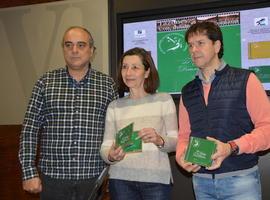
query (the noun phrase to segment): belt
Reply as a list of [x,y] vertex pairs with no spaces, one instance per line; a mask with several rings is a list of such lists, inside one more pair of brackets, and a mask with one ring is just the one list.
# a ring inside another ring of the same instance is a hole
[[205,178],[214,179],[219,179],[229,177],[235,176],[240,174],[243,175],[251,173],[257,170],[258,170],[258,166],[256,164],[254,167],[247,169],[234,171],[230,172],[215,174],[199,173],[194,173],[193,176],[196,176]]

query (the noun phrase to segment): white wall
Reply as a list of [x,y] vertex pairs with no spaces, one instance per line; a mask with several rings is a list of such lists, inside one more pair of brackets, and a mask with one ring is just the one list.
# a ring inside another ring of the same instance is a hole
[[0,59],[1,63],[0,84],[0,125],[11,124],[21,124],[23,120],[24,115],[33,86],[38,77],[45,72],[65,65],[62,54],[61,41],[63,33],[69,26],[76,25],[81,25],[89,29],[94,38],[97,49],[97,54],[93,62],[94,68],[108,74],[108,4],[107,0],[67,0],[65,1],[34,5],[0,9]]

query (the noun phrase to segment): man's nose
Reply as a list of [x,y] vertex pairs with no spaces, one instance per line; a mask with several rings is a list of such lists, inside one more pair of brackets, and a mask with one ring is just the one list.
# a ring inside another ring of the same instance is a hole
[[198,49],[199,48],[195,45],[191,46],[193,47],[189,47],[189,51],[192,52],[196,52]]
[[72,52],[78,52],[78,48],[77,45],[73,45],[72,48]]

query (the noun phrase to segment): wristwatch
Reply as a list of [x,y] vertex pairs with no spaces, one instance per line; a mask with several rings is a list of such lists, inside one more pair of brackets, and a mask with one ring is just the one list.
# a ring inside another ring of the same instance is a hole
[[238,146],[234,141],[229,141],[228,144],[230,145],[231,149],[231,155],[236,156],[234,155],[238,155],[239,151],[239,147]]
[[165,143],[164,139],[160,136],[161,140],[163,141],[162,144],[163,145],[155,145],[159,148],[163,148]]

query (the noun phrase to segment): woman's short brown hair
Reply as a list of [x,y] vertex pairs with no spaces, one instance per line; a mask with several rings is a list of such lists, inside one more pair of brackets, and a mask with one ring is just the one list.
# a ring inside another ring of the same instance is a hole
[[146,70],[150,69],[149,76],[145,79],[144,84],[144,88],[146,92],[151,94],[155,93],[157,89],[159,86],[159,76],[153,60],[150,53],[144,49],[142,48],[136,47],[128,50],[121,56],[118,69],[118,78],[119,90],[123,92],[127,92],[130,90],[129,89],[124,82],[123,79],[121,72],[123,63],[123,59],[127,56],[131,56],[135,55],[139,57],[141,60],[145,70]]

